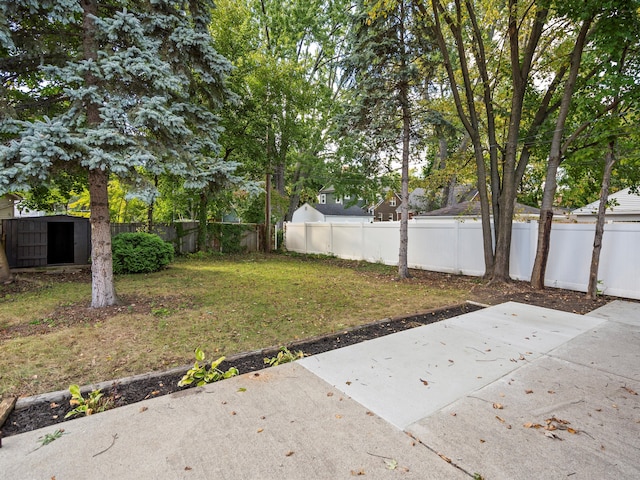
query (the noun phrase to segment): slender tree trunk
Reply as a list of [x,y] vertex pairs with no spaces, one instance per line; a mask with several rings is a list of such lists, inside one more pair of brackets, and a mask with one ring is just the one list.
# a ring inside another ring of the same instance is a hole
[[605,159],[605,164],[603,177],[600,196],[600,201],[597,216],[589,278],[587,292],[587,297],[591,299],[596,299],[598,292],[598,277],[599,263],[603,237],[606,208],[609,192],[611,173],[614,165],[616,161],[614,153],[614,148],[615,144],[612,140],[609,144]]
[[[91,217],[90,215],[92,249],[91,253],[92,267],[92,308],[99,308],[114,305],[118,303],[113,280],[112,255],[108,193],[109,172],[98,167],[89,170],[88,174]],[[92,61],[97,60],[97,49],[94,18],[97,14],[97,2],[93,0],[82,0],[81,4],[83,8],[83,47],[84,59]],[[101,123],[99,105],[91,102],[86,105],[86,122],[89,127],[96,127]],[[96,78],[90,73],[86,73],[85,78],[86,87],[99,87]]]
[[[402,158],[401,181],[401,206],[399,259],[398,266],[398,275],[400,279],[404,279],[409,278],[408,259],[408,202],[409,194],[408,190],[409,178],[409,166],[410,146],[412,119],[409,101],[409,90],[410,86],[407,77],[404,77],[399,84],[399,96],[403,126],[402,135]],[[406,55],[405,20],[406,22],[405,5],[404,0],[399,3],[401,19],[400,24],[400,35],[401,47],[403,51],[401,58],[401,71],[405,73],[408,67]]]
[[113,277],[112,260],[112,251],[108,199],[108,173],[97,168],[88,171],[91,217],[90,215],[92,250],[91,248],[92,272],[92,308],[99,308],[118,304],[118,299],[115,292]]
[[401,177],[401,205],[400,238],[398,274],[400,279],[404,279],[409,278],[408,259],[408,200],[409,194],[408,190],[409,178],[409,162],[411,123],[411,116],[409,108],[408,95],[406,83],[401,89],[400,94],[402,106],[403,124],[402,170]]
[[264,249],[266,253],[270,253],[272,248],[271,233],[271,178],[271,174],[269,171],[266,175],[265,200],[265,230]]
[[299,205],[300,199],[300,188],[299,184],[301,177],[302,171],[302,167],[300,162],[298,162],[295,167],[294,173],[292,181],[292,193],[289,198],[289,204],[287,213],[285,219],[287,221],[291,221],[293,214]]
[[[149,205],[147,211],[147,231],[149,234],[153,233],[154,224],[153,219],[154,215],[155,199],[155,195]],[[157,191],[158,183],[158,175],[154,175],[154,185]]]
[[550,246],[550,236],[552,227],[553,211],[553,203],[557,187],[557,171],[562,159],[561,145],[565,126],[569,111],[572,96],[578,76],[582,55],[591,23],[591,18],[583,21],[583,23],[571,55],[571,63],[568,77],[566,82],[559,112],[551,144],[539,221],[537,247],[530,283],[535,289],[543,289]]
[[208,197],[206,189],[208,187],[205,187],[200,194],[198,214],[198,230],[197,235],[198,251],[203,252],[207,251],[207,227]]

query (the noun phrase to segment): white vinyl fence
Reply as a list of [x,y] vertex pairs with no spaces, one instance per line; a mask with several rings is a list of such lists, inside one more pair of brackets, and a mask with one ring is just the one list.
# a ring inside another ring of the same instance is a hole
[[[399,221],[368,223],[286,223],[285,245],[287,250],[300,253],[334,255],[340,258],[397,265],[399,246]],[[479,221],[445,220],[409,221],[408,260],[410,268],[477,276],[484,275],[484,262],[481,225]],[[640,299],[640,223],[614,223],[605,225],[599,271],[600,290],[605,294],[627,298]],[[545,284],[549,286],[586,292],[596,224],[553,224]],[[513,223],[510,275],[513,279],[529,281],[534,261],[538,222],[522,223]]]

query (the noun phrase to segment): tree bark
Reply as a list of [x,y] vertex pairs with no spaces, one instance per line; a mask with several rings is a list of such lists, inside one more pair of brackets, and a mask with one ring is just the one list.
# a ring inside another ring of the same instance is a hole
[[557,187],[557,171],[562,159],[561,145],[572,96],[576,83],[583,52],[592,19],[590,18],[583,21],[577,40],[571,55],[569,75],[566,81],[550,149],[539,221],[537,247],[530,283],[535,289],[543,289],[550,246],[550,237],[553,215],[553,204]]
[[89,187],[91,216],[90,216],[92,248],[91,252],[92,268],[92,308],[99,308],[118,304],[118,299],[115,292],[113,277],[112,258],[112,248],[109,215],[108,196],[107,186],[108,182],[108,173],[97,168],[89,170]]
[[602,245],[606,208],[609,192],[611,173],[616,160],[614,153],[614,148],[615,144],[612,140],[609,144],[605,159],[605,164],[601,189],[600,198],[600,202],[598,210],[590,270],[587,292],[587,297],[595,300],[598,294],[598,278],[599,262]]
[[400,35],[401,47],[403,51],[400,61],[401,65],[402,76],[398,86],[402,120],[403,125],[402,136],[402,157],[401,180],[401,200],[400,239],[398,269],[398,278],[405,279],[410,277],[408,266],[408,203],[409,193],[408,189],[409,181],[409,160],[412,119],[409,101],[409,89],[410,85],[405,73],[408,67],[405,55],[407,49],[404,23],[406,19],[404,1],[401,1],[399,5],[401,10],[400,27]]

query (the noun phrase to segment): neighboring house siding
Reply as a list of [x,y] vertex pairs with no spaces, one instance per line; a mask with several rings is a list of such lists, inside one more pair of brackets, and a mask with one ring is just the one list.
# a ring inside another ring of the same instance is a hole
[[381,201],[373,208],[374,218],[378,221],[396,221],[400,220],[399,206],[401,205],[401,198],[397,194],[393,194],[392,198],[388,198]]

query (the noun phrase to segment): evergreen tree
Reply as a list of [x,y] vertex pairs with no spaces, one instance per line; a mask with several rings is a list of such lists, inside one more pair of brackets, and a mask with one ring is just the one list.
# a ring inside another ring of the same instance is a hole
[[0,0],[0,73],[6,101],[2,106],[0,129],[0,193],[24,189],[46,180],[60,171],[86,172],[91,200],[92,248],[92,307],[102,307],[117,303],[113,281],[107,186],[111,174],[126,179],[152,195],[153,187],[147,178],[166,173],[184,178],[187,187],[201,188],[211,180],[232,175],[236,165],[218,158],[219,119],[213,112],[229,97],[223,82],[231,67],[227,60],[216,52],[207,29],[213,4],[212,0],[145,0],[136,2],[124,0],[35,0],[28,2]]

